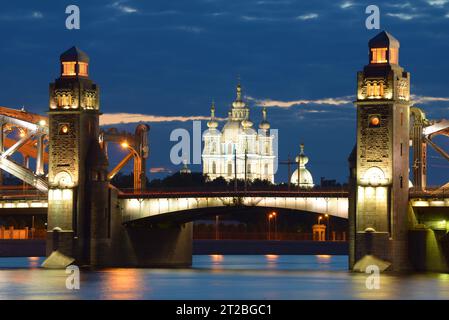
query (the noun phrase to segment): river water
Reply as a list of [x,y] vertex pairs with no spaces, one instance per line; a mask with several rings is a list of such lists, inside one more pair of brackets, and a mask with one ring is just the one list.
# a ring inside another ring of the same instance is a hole
[[193,256],[193,267],[186,269],[107,269],[93,271],[81,270],[80,290],[67,290],[66,285],[67,275],[64,270],[46,270],[39,267],[44,259],[35,257],[23,258],[0,258],[0,299],[225,299],[449,299],[449,274],[418,274],[405,276],[381,275],[379,289],[368,290],[366,286],[367,275],[347,273],[347,256],[279,256],[275,255],[257,256],[225,256],[219,255],[201,256]]

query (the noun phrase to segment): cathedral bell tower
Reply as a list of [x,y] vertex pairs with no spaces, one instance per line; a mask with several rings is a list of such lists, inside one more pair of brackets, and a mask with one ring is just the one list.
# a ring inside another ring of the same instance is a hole
[[357,138],[354,170],[351,174],[354,182],[354,205],[350,211],[351,244],[350,255],[350,267],[354,268],[361,259],[380,259],[388,262],[391,270],[399,271],[407,268],[407,231],[409,156],[410,75],[399,64],[399,42],[390,34],[383,31],[369,41],[369,62],[357,76]]
[[49,93],[49,170],[49,175],[47,256],[56,250],[65,255],[73,258],[79,263],[84,263],[89,261],[90,222],[91,215],[88,191],[90,172],[89,164],[90,152],[99,148],[92,148],[92,144],[98,144],[99,130],[99,88],[89,77],[89,57],[82,51],[74,46],[60,56],[60,77],[50,84]]

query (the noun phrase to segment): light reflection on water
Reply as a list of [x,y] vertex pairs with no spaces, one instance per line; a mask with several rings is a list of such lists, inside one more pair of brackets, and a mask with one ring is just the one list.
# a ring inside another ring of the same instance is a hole
[[72,291],[65,288],[66,275],[64,270],[46,270],[38,267],[44,259],[35,257],[23,258],[0,258],[0,299],[449,299],[449,274],[422,274],[402,276],[388,275],[381,275],[381,288],[377,290],[369,290],[365,288],[366,275],[347,272],[347,257],[322,255],[314,256],[285,256],[279,255],[237,256],[211,255],[209,256],[194,256],[192,269],[142,269],[122,268],[95,270],[81,270],[81,289]]

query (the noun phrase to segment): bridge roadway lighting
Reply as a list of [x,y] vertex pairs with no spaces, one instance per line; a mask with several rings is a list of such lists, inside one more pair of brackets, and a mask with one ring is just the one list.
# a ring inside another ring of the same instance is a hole
[[320,216],[318,218],[318,225],[322,224],[321,223],[321,221],[323,218],[324,217]]

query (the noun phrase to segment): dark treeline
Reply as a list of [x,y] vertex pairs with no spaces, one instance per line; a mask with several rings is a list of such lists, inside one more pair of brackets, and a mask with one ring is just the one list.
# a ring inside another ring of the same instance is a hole
[[[148,181],[146,185],[148,190],[181,189],[187,190],[193,188],[206,188],[212,190],[234,190],[235,186],[235,180],[226,181],[222,176],[214,180],[209,180],[207,176],[199,172],[194,172],[187,174],[177,172],[162,179],[155,179]],[[256,179],[253,181],[247,181],[247,189],[264,190],[271,190],[274,188],[278,188],[284,190],[288,190],[288,183],[274,184],[267,180]],[[119,173],[112,179],[111,183],[115,186],[121,189],[129,189],[133,188],[133,174],[132,172],[128,174]],[[335,180],[331,180],[332,183],[328,183],[317,186],[314,188],[343,188],[347,185],[335,182]],[[237,190],[244,190],[245,182],[243,179],[237,179]],[[297,187],[291,185],[292,190]],[[330,180],[324,180],[327,182]]]

